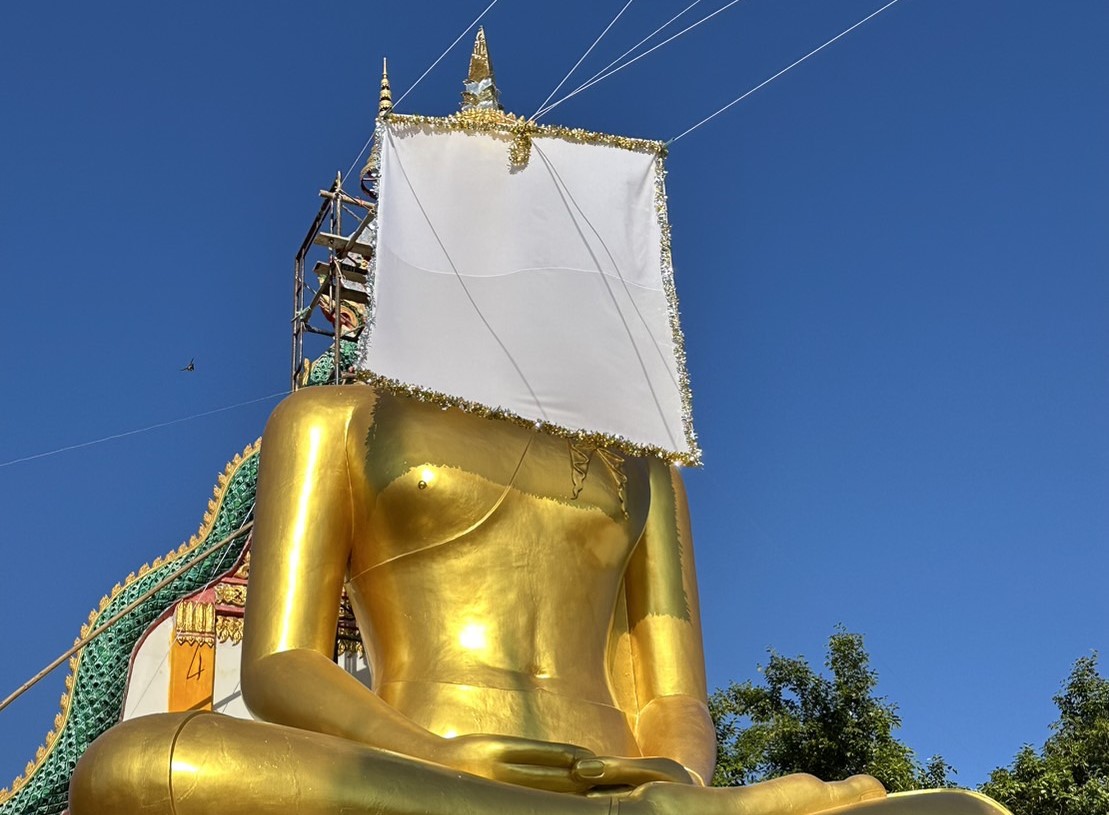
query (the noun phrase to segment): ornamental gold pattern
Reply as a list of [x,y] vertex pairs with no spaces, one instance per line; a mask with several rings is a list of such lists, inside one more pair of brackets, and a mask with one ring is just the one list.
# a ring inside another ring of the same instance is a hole
[[215,588],[217,603],[235,606],[241,608],[245,606],[247,588],[245,584],[241,584],[221,582]]
[[217,615],[215,630],[215,635],[218,642],[225,643],[229,641],[234,644],[241,643],[243,636],[243,619],[240,617]]
[[184,600],[176,605],[174,612],[174,631],[176,644],[214,644],[216,632],[216,617],[215,604],[211,602]]

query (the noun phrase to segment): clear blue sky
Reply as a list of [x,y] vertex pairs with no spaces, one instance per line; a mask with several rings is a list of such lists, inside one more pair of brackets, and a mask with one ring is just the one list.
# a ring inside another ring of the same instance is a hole
[[[754,677],[768,647],[818,660],[836,623],[864,634],[885,694],[901,706],[904,739],[923,756],[942,752],[968,786],[1048,732],[1054,694],[1076,657],[1108,647],[1109,413],[1109,6],[1101,0],[905,0],[673,147],[669,183],[678,282],[705,468],[689,473],[711,685]],[[0,11],[0,223],[8,340],[0,421],[1,461],[272,394],[287,386],[292,256],[318,205],[316,191],[349,165],[371,129],[382,54],[399,96],[485,4],[415,0],[405,3],[22,3]],[[2,696],[69,645],[98,598],[133,569],[176,546],[196,529],[218,470],[261,431],[271,401],[0,470]],[[669,138],[880,6],[879,0],[745,0],[716,19],[559,108],[548,121],[653,138]],[[623,2],[502,0],[484,20],[506,107],[530,115]],[[53,721],[62,672],[0,718],[0,787],[22,768]],[[686,1],[637,0],[582,69],[587,76],[685,5]],[[468,37],[401,106],[405,112],[448,113],[456,107],[468,56]],[[705,0],[690,17],[724,4]]]

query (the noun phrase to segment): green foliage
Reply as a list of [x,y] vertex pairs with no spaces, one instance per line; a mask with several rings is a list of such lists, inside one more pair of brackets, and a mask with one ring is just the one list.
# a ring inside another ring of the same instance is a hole
[[804,658],[786,658],[772,651],[763,672],[765,685],[756,686],[749,681],[714,692],[709,707],[717,727],[718,763],[713,783],[722,786],[751,783],[795,772],[807,772],[825,780],[839,780],[858,773],[872,774],[891,791],[951,786],[947,776],[954,770],[937,755],[922,767],[910,749],[891,734],[901,724],[894,704],[872,694],[877,684],[877,673],[871,669],[861,636],[839,629],[830,637],[825,664],[832,678],[817,675]]
[[997,768],[980,790],[1009,807],[1015,815],[1104,815],[1109,812],[1109,681],[1098,674],[1096,654],[1077,661],[1061,692],[1053,698],[1061,714],[1039,754],[1027,744],[1017,754],[1009,768]]

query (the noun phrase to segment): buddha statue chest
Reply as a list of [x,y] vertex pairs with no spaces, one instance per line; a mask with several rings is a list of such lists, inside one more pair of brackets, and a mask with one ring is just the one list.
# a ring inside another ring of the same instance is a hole
[[[553,723],[544,719],[567,720],[566,706],[601,705],[617,716],[606,677],[605,648],[624,571],[645,524],[650,498],[646,463],[552,437],[502,421],[485,419],[408,400],[381,397],[367,439],[347,440],[354,478],[354,543],[349,569],[348,591],[366,641],[377,692],[432,730],[460,732],[489,727],[487,708],[505,710],[505,722],[536,722],[536,736],[551,738]],[[508,709],[549,705],[556,696],[565,700],[555,714]],[[451,723],[426,722],[421,711],[451,711]],[[469,721],[466,707],[482,721]],[[582,710],[583,719],[599,714]]]

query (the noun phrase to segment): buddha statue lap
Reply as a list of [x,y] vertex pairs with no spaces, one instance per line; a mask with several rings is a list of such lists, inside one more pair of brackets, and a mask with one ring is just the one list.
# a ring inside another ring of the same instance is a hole
[[[829,784],[801,774],[740,788],[708,789],[715,757],[714,729],[708,715],[689,524],[680,476],[660,460],[587,449],[534,430],[356,386],[300,390],[276,409],[265,430],[242,667],[243,696],[261,723],[209,713],[164,714],[129,720],[100,737],[77,766],[71,788],[71,815],[208,815],[282,815],[638,812],[791,815],[836,811],[887,813],[1005,813],[1004,808],[975,793],[947,791],[891,796],[866,775]],[[372,692],[332,661],[338,597],[345,586],[353,603],[373,671]]]

